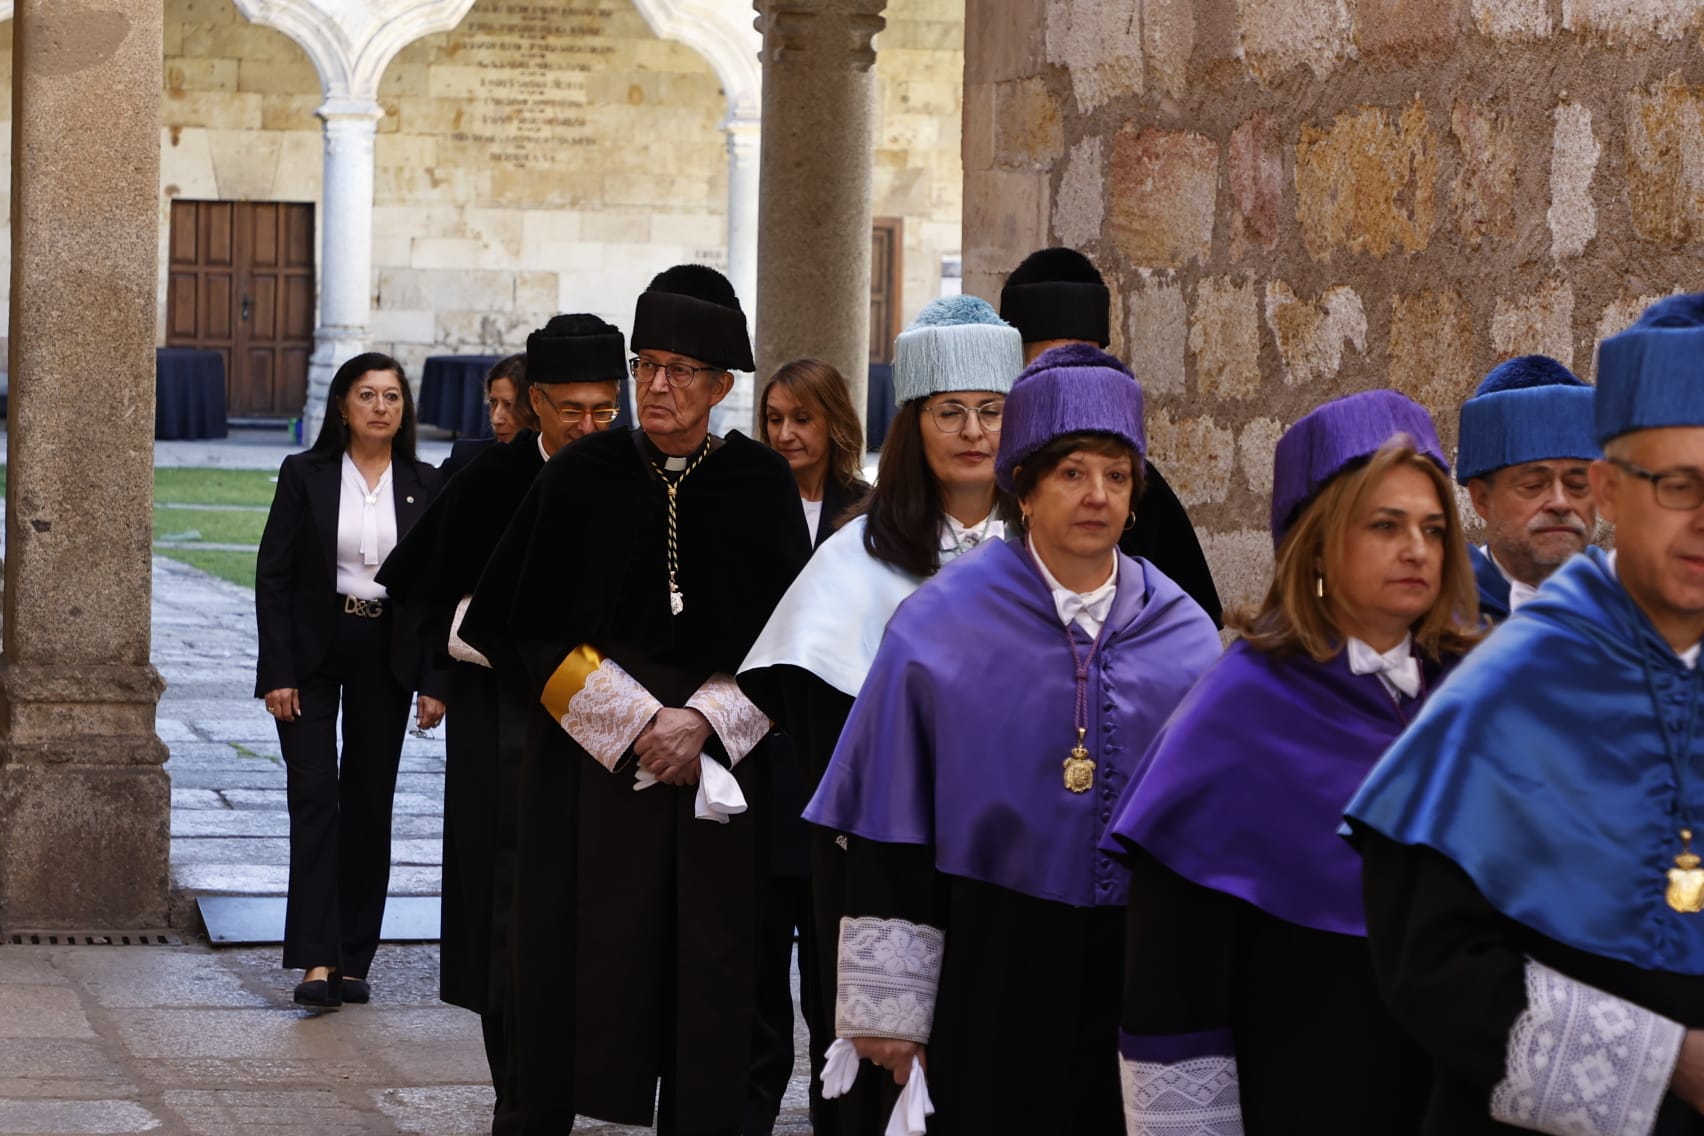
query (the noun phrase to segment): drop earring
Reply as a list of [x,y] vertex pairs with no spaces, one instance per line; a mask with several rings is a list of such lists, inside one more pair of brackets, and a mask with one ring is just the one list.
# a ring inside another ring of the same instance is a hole
[[1322,575],[1316,575],[1316,598],[1324,599],[1325,594],[1324,582]]

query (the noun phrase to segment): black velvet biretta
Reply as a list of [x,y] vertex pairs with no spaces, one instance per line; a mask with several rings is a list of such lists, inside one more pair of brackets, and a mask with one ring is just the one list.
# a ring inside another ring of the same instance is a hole
[[1001,293],[1000,316],[1019,330],[1025,343],[1053,340],[1085,340],[1105,348],[1110,342],[1110,294],[1100,274],[1085,256],[1069,248],[1049,248],[1032,253],[1011,273]]
[[526,347],[526,373],[529,384],[623,381],[627,376],[626,355],[623,335],[619,329],[594,315],[578,313],[553,316],[544,327],[528,335]]
[[702,265],[679,265],[658,274],[637,300],[631,344],[634,352],[647,349],[678,353],[730,371],[755,371],[745,315],[730,282],[719,271]]

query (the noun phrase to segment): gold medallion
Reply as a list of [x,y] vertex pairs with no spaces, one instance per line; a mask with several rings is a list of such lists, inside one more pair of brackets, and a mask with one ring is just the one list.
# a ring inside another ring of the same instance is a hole
[[1082,743],[1086,731],[1079,727],[1077,744],[1063,762],[1065,787],[1073,793],[1084,793],[1093,786],[1095,763]]
[[1669,882],[1666,891],[1666,901],[1673,910],[1684,913],[1696,913],[1704,911],[1704,869],[1700,865],[1704,863],[1690,848],[1691,830],[1682,830],[1683,852],[1675,857],[1676,867],[1668,871]]

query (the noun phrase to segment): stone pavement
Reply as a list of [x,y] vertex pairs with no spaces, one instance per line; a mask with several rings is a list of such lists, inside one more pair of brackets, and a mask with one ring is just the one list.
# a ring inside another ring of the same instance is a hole
[[[454,1136],[487,1132],[492,1098],[476,1016],[438,1002],[436,945],[383,946],[373,968],[374,1003],[325,1014],[299,1009],[288,1000],[299,974],[280,970],[278,948],[212,949],[201,939],[195,894],[283,894],[288,871],[285,779],[270,718],[252,696],[255,638],[252,592],[158,556],[154,561],[153,660],[169,684],[158,711],[159,733],[171,748],[173,921],[184,946],[0,946],[0,1135],[152,1132],[168,1136],[403,1134]],[[433,738],[408,737],[398,782],[391,891],[393,895],[437,896],[441,877],[443,728]],[[275,466],[289,448],[241,439],[228,443],[177,443],[186,453],[161,453],[162,463],[249,468]],[[806,1134],[803,1076],[795,1076],[778,1134]],[[575,1129],[607,1136],[641,1131],[581,1121]]]

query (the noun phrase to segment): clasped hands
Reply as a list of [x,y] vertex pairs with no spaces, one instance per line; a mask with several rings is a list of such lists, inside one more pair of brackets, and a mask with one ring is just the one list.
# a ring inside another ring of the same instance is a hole
[[679,786],[697,785],[700,775],[699,758],[711,732],[710,723],[696,710],[672,708],[663,708],[657,712],[635,740],[633,749],[641,768],[653,775],[660,783]]

